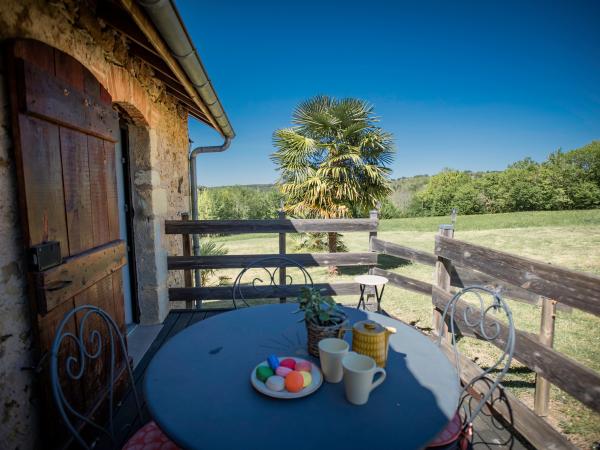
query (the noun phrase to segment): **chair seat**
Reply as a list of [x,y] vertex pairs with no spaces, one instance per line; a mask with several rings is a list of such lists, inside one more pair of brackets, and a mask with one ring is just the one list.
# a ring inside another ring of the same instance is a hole
[[439,433],[433,441],[429,443],[428,448],[435,448],[436,450],[440,450],[440,446],[441,447],[447,446],[455,442],[460,438],[462,429],[462,420],[457,410],[454,416],[446,426],[443,431]]
[[123,450],[180,450],[180,448],[169,439],[162,431],[154,421],[151,421],[138,430],[127,442],[123,448]]

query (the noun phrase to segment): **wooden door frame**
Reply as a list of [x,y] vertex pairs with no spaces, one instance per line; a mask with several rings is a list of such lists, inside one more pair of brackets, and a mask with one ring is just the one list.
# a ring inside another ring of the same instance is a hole
[[122,159],[123,179],[125,202],[127,249],[128,263],[127,267],[130,277],[130,285],[132,309],[132,322],[138,324],[140,321],[140,310],[138,294],[137,265],[135,246],[134,226],[133,223],[135,211],[133,207],[133,189],[131,173],[131,159],[129,141],[129,125],[120,112],[120,119],[119,123],[120,127],[120,138]]

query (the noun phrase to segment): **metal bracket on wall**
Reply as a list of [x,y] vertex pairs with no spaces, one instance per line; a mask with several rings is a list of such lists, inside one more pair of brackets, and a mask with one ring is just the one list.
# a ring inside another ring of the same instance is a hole
[[28,253],[28,264],[31,271],[40,272],[58,265],[62,264],[61,250],[59,241],[49,241],[30,247]]

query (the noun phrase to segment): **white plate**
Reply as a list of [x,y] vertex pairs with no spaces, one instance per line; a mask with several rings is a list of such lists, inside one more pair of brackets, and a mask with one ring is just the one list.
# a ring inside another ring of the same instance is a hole
[[[322,385],[323,379],[321,371],[315,364],[311,362],[312,369],[311,372],[312,380],[311,384],[304,388],[299,392],[293,393],[286,390],[280,391],[274,391],[270,389],[261,381],[256,376],[256,370],[259,366],[264,365],[268,366],[268,362],[265,360],[260,363],[252,370],[250,380],[253,387],[258,391],[268,396],[276,398],[287,399],[293,399],[307,396],[315,392]],[[287,358],[293,359],[297,362],[302,361],[309,361],[304,359],[288,356],[284,356],[279,358],[280,361]]]

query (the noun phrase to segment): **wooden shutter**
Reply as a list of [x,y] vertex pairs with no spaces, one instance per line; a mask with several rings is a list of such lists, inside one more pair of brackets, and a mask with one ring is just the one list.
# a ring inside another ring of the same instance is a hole
[[[117,190],[115,164],[115,144],[119,132],[118,117],[111,104],[111,97],[90,72],[71,56],[36,41],[18,40],[7,44],[8,77],[23,240],[26,249],[48,241],[59,241],[63,262],[59,265],[40,272],[29,270],[28,274],[33,323],[39,357],[43,361],[49,350],[57,327],[66,313],[78,305],[88,304],[99,306],[110,314],[124,332],[124,308],[120,269],[126,262],[125,245],[119,238]],[[80,411],[92,410],[97,405],[108,382],[108,362],[101,359],[92,366],[89,374],[80,382],[66,381],[64,385],[70,399]],[[46,438],[57,443],[57,418],[49,392],[47,359],[39,378],[45,393],[43,422],[48,426]],[[69,325],[70,331],[77,332],[79,316]]]

